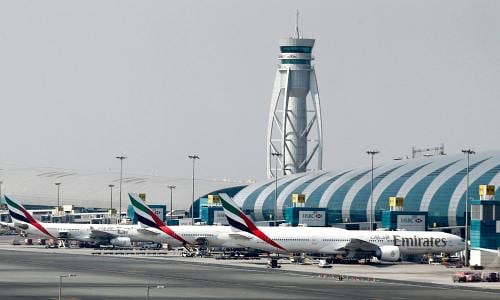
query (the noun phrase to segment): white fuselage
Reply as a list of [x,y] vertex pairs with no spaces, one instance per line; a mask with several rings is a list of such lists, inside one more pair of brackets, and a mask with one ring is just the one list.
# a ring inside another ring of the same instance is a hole
[[[24,231],[30,236],[46,238],[67,239],[89,242],[95,242],[100,240],[93,235],[93,231],[98,231],[107,233],[111,235],[130,238],[130,242],[141,242],[148,241],[160,243],[165,243],[175,247],[178,246],[183,246],[183,243],[158,229],[147,226],[148,233],[142,226],[138,225],[108,224],[83,224],[61,223],[40,223],[51,235],[51,236],[45,234],[33,225],[25,223],[28,227]],[[211,247],[241,247],[239,244],[235,243],[228,237],[228,233],[232,232],[231,226],[184,226],[170,226],[171,229],[190,244],[195,244],[205,239]]]
[[140,227],[137,225],[109,224],[84,224],[62,223],[44,223],[40,222],[38,223],[51,234],[47,235],[31,224],[25,223],[21,223],[28,226],[26,229],[20,228],[30,236],[45,238],[66,239],[76,240],[88,242],[93,242],[99,239],[94,236],[92,231],[97,231],[123,237],[129,237],[133,241],[149,241],[136,231]]
[[[442,232],[426,231],[353,231],[329,227],[258,227],[266,235],[286,250],[284,251],[275,247],[253,235],[242,231],[236,231],[229,226],[181,226],[169,226],[176,233],[189,243],[193,245],[205,239],[210,247],[225,247],[230,248],[247,247],[269,252],[284,253],[294,252],[326,254],[346,254],[346,246],[354,240],[361,240],[379,247],[388,246],[395,246],[399,248],[401,254],[447,253],[458,252],[464,250],[464,242],[460,237]],[[144,232],[144,228],[139,225],[103,224],[39,223],[55,238],[63,238],[89,242],[94,242],[100,240],[92,233],[97,231],[117,236],[130,238],[130,242],[151,241],[161,243],[166,243],[173,246],[182,246],[182,242],[155,228],[147,227],[148,233]],[[39,229],[30,224],[25,224],[29,227],[23,230],[30,235],[46,238],[52,237],[42,233]]]
[[453,253],[464,250],[464,242],[460,237],[442,232],[418,231],[358,231],[327,227],[315,227],[260,227],[258,228],[279,245],[286,249],[286,251],[281,250],[253,235],[245,232],[238,232],[248,238],[238,238],[238,242],[241,246],[254,248],[265,251],[272,252],[293,252],[327,254],[346,254],[346,247],[354,240],[361,240],[365,242],[373,244],[379,247],[388,246],[397,246],[402,254],[442,253],[440,252]]
[[[221,247],[232,248],[243,247],[236,243],[229,237],[229,233],[234,232],[230,226],[203,226],[181,225],[178,226],[169,226],[170,229],[180,236],[190,244],[193,245],[205,240],[210,247]],[[182,246],[182,242],[176,239],[156,228],[148,227],[149,230],[158,234],[149,237],[150,240],[155,242],[168,244],[174,246]]]

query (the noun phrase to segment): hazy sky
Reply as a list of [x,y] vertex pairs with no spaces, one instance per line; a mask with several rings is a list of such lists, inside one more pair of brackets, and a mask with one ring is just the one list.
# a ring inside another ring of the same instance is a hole
[[267,116],[279,51],[277,39],[289,36],[293,32],[296,7],[302,12],[301,25],[304,36],[317,39],[314,52],[324,119],[324,158],[325,170],[368,165],[369,159],[364,151],[373,147],[383,151],[376,160],[389,161],[398,156],[409,155],[412,146],[429,146],[445,143],[448,153],[456,153],[464,146],[473,146],[477,150],[500,149],[500,16],[500,1],[124,1],[17,1],[0,1],[0,161],[19,164],[97,170],[116,170],[120,164],[113,156],[123,153],[129,157],[124,168],[130,172],[171,176],[190,177],[191,165],[186,156],[192,152],[199,153],[198,174],[204,178],[263,179],[265,174]]

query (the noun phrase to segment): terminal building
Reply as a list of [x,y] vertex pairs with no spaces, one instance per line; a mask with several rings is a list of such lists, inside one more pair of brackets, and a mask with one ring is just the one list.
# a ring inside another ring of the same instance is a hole
[[493,266],[500,267],[500,202],[496,198],[495,186],[491,185],[480,185],[479,192],[479,198],[475,198],[471,200],[471,211],[470,234],[471,247],[470,256],[470,265]]
[[[120,176],[119,172],[110,172],[81,170],[46,167],[26,166],[14,164],[0,163],[0,193],[10,196],[42,219],[51,215],[58,202],[58,187],[54,184],[59,182],[59,202],[65,214],[75,215],[75,218],[60,220],[75,222],[93,222],[106,217],[105,213],[111,206],[118,211],[119,205],[119,188]],[[129,204],[127,193],[145,193],[147,204],[164,205],[169,213],[171,208],[171,195],[168,185],[177,186],[172,192],[172,206],[175,213],[181,216],[190,211],[192,200],[192,178],[185,178],[125,173],[123,174],[122,195],[122,212],[125,213]],[[242,187],[248,185],[248,182],[235,181],[219,179],[209,179],[195,178],[195,198],[202,198],[211,193],[218,191],[224,191],[234,196],[234,187]],[[0,204],[6,204],[1,197]],[[195,216],[198,203],[195,202]],[[224,190],[230,188],[229,192]]]
[[[292,201],[293,195],[304,194],[305,200],[302,206],[308,209],[325,210],[326,225],[333,225],[341,223],[366,223],[370,219],[371,167],[364,168],[292,174],[275,179],[269,179],[244,187],[234,198],[235,202],[240,205],[245,212],[257,221],[269,221],[274,219],[275,194],[277,198],[276,208],[278,221],[285,219],[287,208],[295,206]],[[465,196],[467,177],[467,156],[460,154],[401,160],[375,166],[374,173],[373,215],[377,223],[382,220],[382,212],[389,210],[389,197],[401,197],[405,200],[400,210],[414,212],[426,212],[428,218],[427,223],[429,227],[452,228],[465,225]],[[470,199],[478,199],[478,186],[482,184],[500,186],[500,151],[488,151],[470,155]]]
[[[220,219],[220,209],[210,207],[218,205],[208,201],[210,195],[225,193],[232,197],[241,208],[256,221],[274,221],[275,199],[276,194],[277,220],[285,220],[295,226],[302,222],[298,219],[310,216],[324,217],[324,221],[317,219],[315,224],[323,224],[327,226],[338,226],[342,224],[358,224],[366,226],[370,214],[371,167],[364,168],[291,174],[274,179],[267,179],[256,183],[236,182],[217,180],[196,180],[194,218],[204,223],[220,223],[214,219]],[[464,225],[467,159],[464,154],[402,160],[374,166],[373,216],[380,228],[383,212],[390,210],[389,197],[404,198],[401,208],[402,212],[425,212],[425,224],[431,228],[456,228]],[[30,209],[41,209],[55,207],[57,202],[57,190],[53,182],[61,181],[60,205],[90,208],[110,208],[110,183],[114,183],[113,198],[113,208],[118,208],[118,185],[119,175],[115,172],[95,172],[33,167],[24,167],[2,164],[0,172],[2,179],[2,192],[10,195]],[[188,215],[191,209],[192,180],[187,179],[125,174],[123,183],[122,211],[126,212],[129,202],[126,192],[145,193],[149,204],[164,205],[166,210],[170,212],[170,192],[167,186],[172,183],[177,186],[173,193],[173,210],[184,210]],[[470,199],[479,199],[478,188],[481,184],[500,186],[500,151],[487,151],[470,156]],[[294,196],[302,199],[294,204]]]

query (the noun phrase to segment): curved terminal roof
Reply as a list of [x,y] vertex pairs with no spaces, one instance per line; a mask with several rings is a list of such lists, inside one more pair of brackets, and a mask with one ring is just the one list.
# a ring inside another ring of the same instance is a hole
[[[2,188],[2,193],[9,195],[23,204],[32,205],[57,206],[57,188],[53,183],[61,181],[60,192],[60,205],[69,204],[81,207],[94,208],[108,208],[110,203],[110,191],[109,184],[114,184],[113,193],[113,207],[118,209],[119,201],[119,172],[98,172],[45,167],[30,167],[0,163],[0,181],[3,181]],[[129,203],[127,192],[146,193],[146,201],[153,204],[165,203],[170,206],[170,191],[166,186],[175,184],[176,188],[173,193],[173,203],[174,209],[189,210],[192,202],[192,179],[132,174],[124,172],[122,190],[122,209],[125,210]],[[220,189],[239,186],[246,183],[236,181],[201,179],[195,179],[195,198],[199,197]]]
[[[394,196],[404,197],[404,211],[428,211],[430,225],[434,223],[439,227],[462,225],[464,220],[467,164],[467,157],[462,154],[399,161],[374,167],[374,185],[373,208],[376,220],[380,220],[382,210],[389,210],[389,197]],[[328,172],[322,171],[289,175],[278,179],[277,197],[278,219],[283,219],[283,208],[292,206],[292,194],[306,194],[306,207],[314,207],[327,208],[328,223],[355,222],[365,222],[369,219],[371,182],[371,167]],[[248,186],[240,191],[234,199],[245,211],[259,221],[272,219],[275,197],[275,179],[269,179]],[[483,184],[492,184],[497,186],[497,192],[500,185],[500,151],[487,151],[470,156],[470,197],[478,199],[478,185]]]

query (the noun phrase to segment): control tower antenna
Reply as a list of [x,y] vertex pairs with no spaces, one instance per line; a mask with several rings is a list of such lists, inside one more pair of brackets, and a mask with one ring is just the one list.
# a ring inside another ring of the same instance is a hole
[[299,11],[297,8],[296,15],[296,27],[295,25],[296,36],[295,38],[299,39],[301,38],[299,28]]

